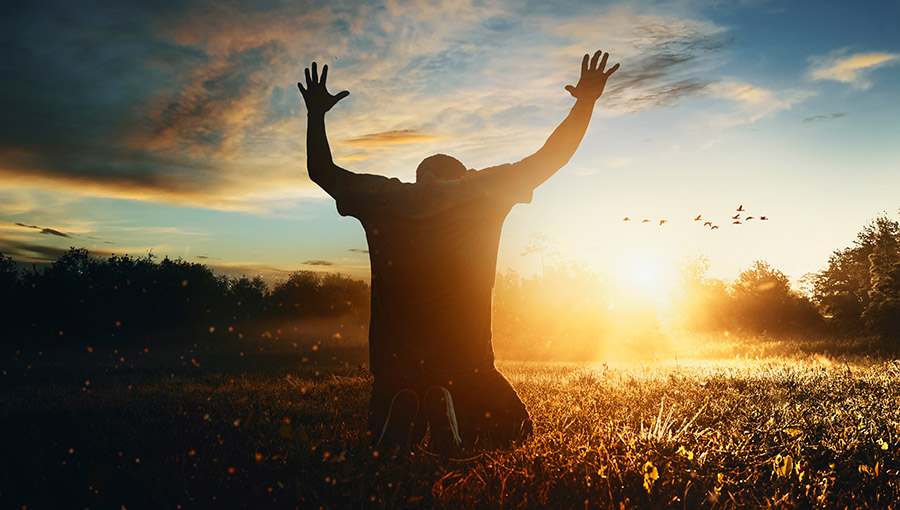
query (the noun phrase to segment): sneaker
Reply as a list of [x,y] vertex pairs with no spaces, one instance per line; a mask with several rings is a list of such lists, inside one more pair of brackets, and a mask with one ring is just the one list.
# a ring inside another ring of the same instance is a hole
[[452,397],[448,389],[442,386],[431,386],[426,392],[424,398],[424,408],[430,431],[430,449],[438,453],[447,454],[454,449],[461,450],[463,445],[460,437],[456,414],[454,409]]
[[376,445],[380,448],[394,449],[392,457],[408,452],[410,448],[410,437],[416,415],[419,407],[418,398],[411,389],[403,389],[396,393],[393,397],[383,429]]

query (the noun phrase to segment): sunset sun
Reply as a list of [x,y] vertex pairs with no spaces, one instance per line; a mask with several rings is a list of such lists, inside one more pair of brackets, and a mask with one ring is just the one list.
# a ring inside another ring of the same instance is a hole
[[672,299],[672,295],[675,284],[675,271],[672,262],[666,259],[664,254],[649,252],[634,254],[624,257],[619,267],[617,278],[627,290],[643,299],[659,304],[669,304]]

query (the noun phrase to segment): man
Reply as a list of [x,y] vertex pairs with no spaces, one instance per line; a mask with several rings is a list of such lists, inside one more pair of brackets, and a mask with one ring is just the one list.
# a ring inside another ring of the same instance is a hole
[[524,406],[507,380],[495,369],[491,337],[492,292],[502,224],[514,204],[531,202],[533,190],[567,163],[579,145],[588,126],[595,103],[618,64],[605,71],[608,55],[598,51],[592,57],[584,55],[578,85],[565,87],[577,101],[567,116],[536,153],[518,162],[479,170],[469,170],[455,158],[440,154],[427,158],[418,166],[415,184],[376,175],[357,174],[339,167],[333,162],[325,131],[324,114],[350,93],[346,91],[333,95],[326,90],[327,64],[319,78],[315,61],[305,72],[306,84],[297,83],[308,108],[307,156],[309,177],[335,199],[339,214],[358,218],[365,230],[370,253],[372,305],[369,340],[371,369],[374,379],[368,426],[381,446],[407,447],[424,436],[426,424],[431,427],[431,438],[440,451],[466,443],[510,442],[531,434],[531,421]]

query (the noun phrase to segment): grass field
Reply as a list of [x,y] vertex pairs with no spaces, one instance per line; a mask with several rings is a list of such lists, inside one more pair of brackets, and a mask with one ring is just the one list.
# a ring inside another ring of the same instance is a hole
[[364,366],[367,350],[358,331],[321,326],[237,340],[211,339],[186,346],[157,342],[126,349],[74,347],[65,353],[8,352],[0,363],[0,507],[5,508],[647,508],[900,508],[900,362],[886,359],[802,355],[753,359],[732,356],[712,361],[664,361],[624,364],[500,361],[498,365],[519,392],[535,420],[535,436],[513,450],[469,452],[464,458],[441,459],[421,449],[399,462],[371,449],[365,430],[365,414],[371,379]]

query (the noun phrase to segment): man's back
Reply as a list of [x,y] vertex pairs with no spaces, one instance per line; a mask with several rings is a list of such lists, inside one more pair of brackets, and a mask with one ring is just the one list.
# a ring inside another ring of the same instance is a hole
[[500,235],[504,219],[515,203],[531,201],[531,187],[516,182],[516,165],[504,165],[480,171],[469,171],[461,179],[449,181],[428,181],[410,184],[378,176],[360,175],[347,179],[343,188],[346,192],[336,198],[341,214],[357,217],[364,227],[369,245],[372,274],[372,316],[370,330],[370,352],[373,371],[418,371],[422,368],[447,374],[493,367],[491,339],[491,300]]

